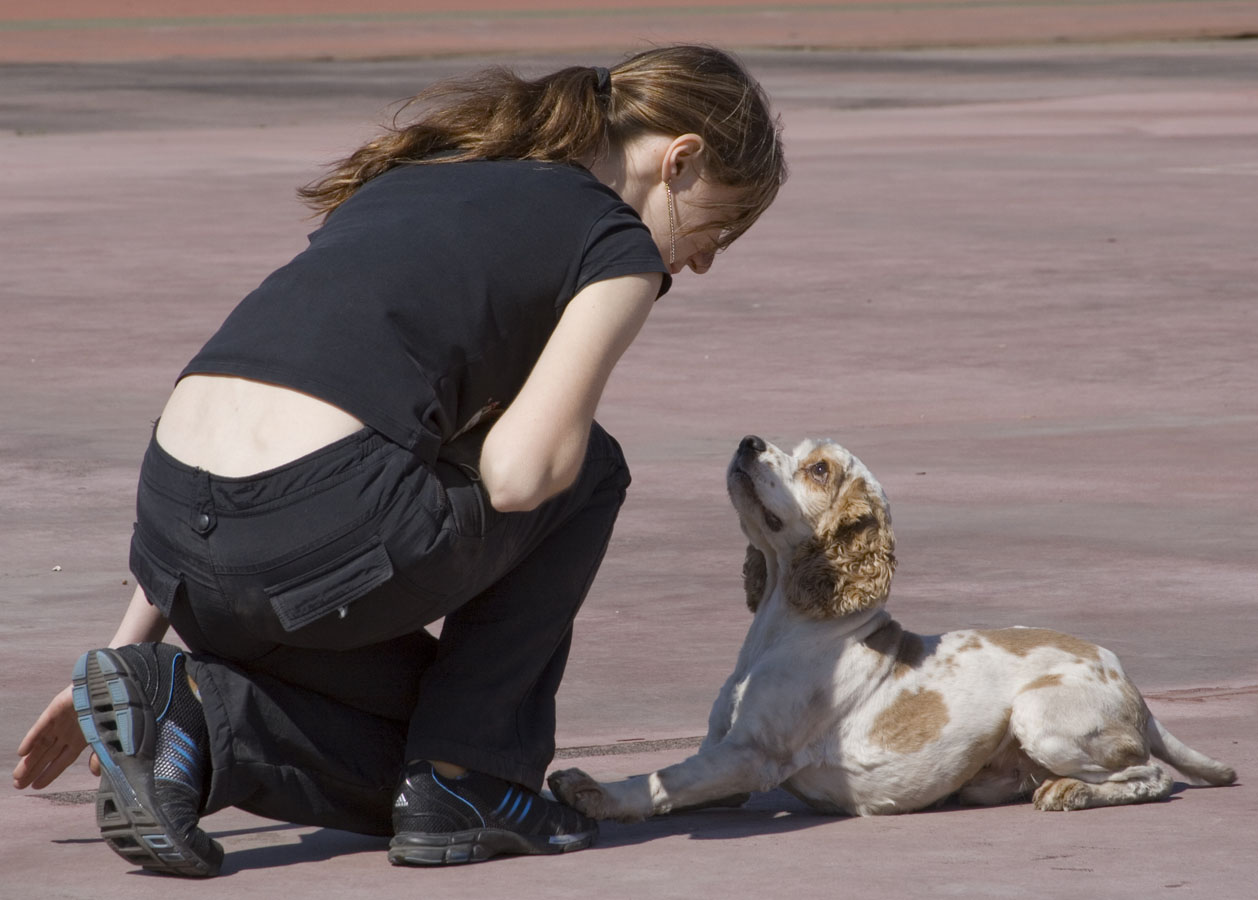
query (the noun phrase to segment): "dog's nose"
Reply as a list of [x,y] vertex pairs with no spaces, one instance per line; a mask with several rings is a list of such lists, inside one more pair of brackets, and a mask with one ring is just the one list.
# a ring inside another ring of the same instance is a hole
[[762,452],[766,449],[766,444],[764,440],[758,436],[754,435],[746,435],[739,444],[739,451],[758,454]]

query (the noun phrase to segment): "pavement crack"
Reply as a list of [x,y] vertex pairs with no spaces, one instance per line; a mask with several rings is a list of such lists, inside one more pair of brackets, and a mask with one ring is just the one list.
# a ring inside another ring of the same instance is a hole
[[559,748],[555,754],[555,759],[566,759],[640,753],[677,749],[690,749],[698,747],[702,742],[702,736],[655,740],[630,740],[607,744]]
[[1204,702],[1209,700],[1224,699],[1258,694],[1258,685],[1248,685],[1244,686],[1210,687],[1175,689],[1157,692],[1144,692],[1144,698],[1149,699],[1172,702]]

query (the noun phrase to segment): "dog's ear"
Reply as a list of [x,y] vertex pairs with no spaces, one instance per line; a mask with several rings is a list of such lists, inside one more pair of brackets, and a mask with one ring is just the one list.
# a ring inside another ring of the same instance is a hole
[[895,566],[894,537],[888,512],[881,498],[872,494],[863,478],[844,486],[841,495],[823,519],[817,534],[796,548],[784,585],[786,600],[800,612],[812,618],[829,618],[842,616],[879,605],[887,599]]
[[752,545],[748,544],[742,571],[747,605],[750,610],[755,613],[763,598],[767,583],[767,563],[764,554]]

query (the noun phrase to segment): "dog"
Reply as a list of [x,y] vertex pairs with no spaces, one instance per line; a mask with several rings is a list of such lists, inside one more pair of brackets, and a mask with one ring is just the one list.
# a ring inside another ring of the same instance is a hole
[[789,454],[754,435],[743,438],[727,470],[727,487],[748,543],[743,573],[748,606],[755,615],[733,671],[712,708],[707,736],[695,756],[656,772],[613,783],[599,783],[577,768],[553,772],[548,783],[556,798],[595,818],[634,821],[656,814],[715,805],[740,805],[750,793],[782,786],[820,812],[865,816],[917,811],[956,796],[962,803],[988,805],[1030,798],[1039,810],[1070,810],[1162,800],[1172,792],[1173,780],[1151,757],[1170,764],[1195,784],[1226,785],[1236,781],[1233,769],[1181,743],[1156,719],[1112,652],[1080,638],[1042,628],[955,631],[929,637],[905,631],[884,608],[895,567],[894,539],[887,499],[877,480],[855,456],[833,441],[807,440]]

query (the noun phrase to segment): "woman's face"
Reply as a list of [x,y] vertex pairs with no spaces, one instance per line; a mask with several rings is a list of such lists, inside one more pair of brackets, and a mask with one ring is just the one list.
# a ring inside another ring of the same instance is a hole
[[[706,273],[713,265],[725,222],[731,218],[730,210],[740,197],[738,189],[705,181],[697,177],[688,177],[684,174],[679,178],[671,179],[667,187],[662,184],[652,195],[647,221],[669,271],[675,276],[687,268],[698,274]],[[671,189],[672,197],[671,211],[668,195]]]
[[592,160],[588,167],[635,209],[649,229],[662,258],[674,276],[688,268],[699,274],[710,271],[726,224],[739,218],[745,189],[720,184],[703,179],[705,146],[702,138],[694,133],[673,137],[657,133],[645,133],[632,138],[601,159]]

